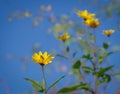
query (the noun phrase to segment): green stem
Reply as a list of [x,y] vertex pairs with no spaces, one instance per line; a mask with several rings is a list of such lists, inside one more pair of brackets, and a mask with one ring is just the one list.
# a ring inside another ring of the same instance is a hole
[[44,72],[44,66],[42,64],[42,71],[44,83],[45,88],[44,93],[45,94],[47,94],[46,85],[46,80]]
[[96,51],[96,32],[94,30],[94,72],[96,69],[96,62],[97,64],[96,59],[97,54]]
[[[94,65],[94,71],[96,71],[96,67],[97,63],[96,65],[97,61],[96,62],[97,53],[96,48],[97,50],[96,45],[96,31],[94,29],[94,63],[93,61]],[[98,77],[96,76],[94,76],[95,84],[94,83],[95,90],[95,94],[98,94],[97,83]]]

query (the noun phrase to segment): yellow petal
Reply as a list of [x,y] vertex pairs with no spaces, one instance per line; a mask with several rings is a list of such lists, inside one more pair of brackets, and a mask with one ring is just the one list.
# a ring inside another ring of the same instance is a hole
[[45,65],[51,62],[52,62],[52,61],[54,57],[54,56],[51,55],[46,52],[45,52],[42,54],[41,50],[38,54],[36,53],[33,54],[32,59],[37,63],[42,64],[40,65]]
[[109,30],[104,30],[103,33],[107,36],[109,37],[111,34],[115,32],[115,31],[111,29]]
[[43,57],[46,58],[47,58],[47,52],[44,52]]
[[42,55],[42,52],[40,50],[38,54],[41,55]]
[[33,53],[32,59],[37,63],[38,63],[40,58],[38,54],[36,52],[34,55]]

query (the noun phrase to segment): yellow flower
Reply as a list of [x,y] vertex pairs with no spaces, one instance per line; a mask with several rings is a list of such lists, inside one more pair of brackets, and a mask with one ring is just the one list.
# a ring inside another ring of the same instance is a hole
[[27,11],[26,13],[25,11],[25,16],[28,17],[32,16],[31,15],[31,13]]
[[52,62],[52,61],[54,57],[53,55],[49,54],[46,52],[42,53],[41,51],[38,53],[34,53],[32,56],[33,61],[34,61],[39,64],[41,65],[45,65]]
[[77,14],[77,15],[85,20],[89,19],[94,18],[95,14],[91,13],[90,12],[89,14],[87,10],[81,11],[79,10]]
[[58,32],[62,31],[62,27],[63,28],[61,24],[57,23],[54,28],[55,30],[56,31]]
[[107,36],[109,37],[111,34],[115,32],[115,31],[111,29],[109,30],[104,30],[103,33]]
[[62,35],[57,37],[59,39],[63,41],[67,40],[70,36],[68,33],[66,33]]
[[100,24],[98,19],[92,18],[90,19],[88,19],[84,21],[84,23],[92,28],[95,28]]

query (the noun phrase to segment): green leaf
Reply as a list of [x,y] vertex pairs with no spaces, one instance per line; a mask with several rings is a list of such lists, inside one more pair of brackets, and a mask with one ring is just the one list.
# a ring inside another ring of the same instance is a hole
[[74,57],[76,56],[77,52],[75,52],[71,55]]
[[84,66],[82,67],[85,72],[88,73],[94,73],[94,70],[93,69],[89,67]]
[[88,37],[93,44],[95,40],[95,37],[91,34],[89,35],[88,36]]
[[[120,79],[120,70],[117,70],[116,74],[115,72],[114,75],[115,77],[119,79]],[[120,69],[120,68],[119,67],[119,69]]]
[[69,29],[70,28],[70,24],[65,24],[63,27],[65,31]]
[[109,81],[110,83],[111,79],[110,75],[107,74],[103,76],[104,82],[108,83]]
[[101,56],[98,58],[98,62],[101,63],[102,63],[104,59],[105,58]]
[[95,72],[95,76],[96,74],[99,78],[99,76],[104,76],[105,75],[105,71],[106,72],[113,68],[113,65],[109,66],[105,68],[100,68],[98,72]]
[[103,43],[103,48],[106,49],[110,46],[106,43]]
[[109,8],[106,12],[107,16],[110,17],[112,13],[112,10],[110,9]]
[[91,87],[87,84],[81,82],[79,85],[75,85],[70,87],[67,87],[63,88],[56,93],[58,94],[62,94],[71,92],[77,90],[86,89],[84,90],[89,90],[90,88]]
[[66,51],[67,52],[69,52],[70,51],[69,46],[67,46]]
[[108,17],[112,16],[112,12],[114,11],[112,11],[115,5],[113,2],[109,5],[109,6],[107,10],[107,15]]
[[67,59],[67,57],[63,55],[59,54],[55,55],[63,58],[66,59]]
[[117,9],[117,12],[120,16],[120,4]]
[[58,79],[52,84],[48,87],[47,91],[60,81],[60,80],[64,78],[66,76],[63,76]]
[[73,69],[80,69],[81,63],[80,59],[79,61],[78,59],[73,66]]
[[102,84],[103,83],[107,83],[111,81],[111,79],[110,75],[107,74],[103,75],[103,76],[99,81],[98,79],[97,84],[98,86]]
[[74,38],[72,37],[71,37],[64,42],[66,46],[67,46],[74,42]]
[[113,68],[113,65],[112,65],[110,66],[109,66],[105,68],[101,68],[100,71],[101,72],[106,72]]
[[61,89],[56,93],[58,94],[62,94],[71,92],[77,90],[78,86],[73,86],[71,87],[66,87]]
[[102,56],[105,57],[106,57],[112,54],[114,52],[104,52]]
[[74,22],[75,30],[78,34],[82,35],[86,33],[86,31],[82,29],[82,28],[79,24],[75,24]]
[[101,54],[98,58],[98,62],[101,63],[102,63],[105,58],[113,53],[114,52],[105,52]]
[[31,83],[34,90],[38,92],[43,92],[44,90],[43,85],[37,81],[34,80],[29,78],[24,78],[25,80]]
[[83,39],[79,39],[79,42],[81,50],[85,51],[87,53],[92,53],[93,51],[93,46],[92,48],[88,40]]
[[80,69],[76,69],[72,67],[71,70],[72,75],[75,75],[78,79],[82,78],[82,73],[81,75]]
[[81,89],[85,89],[86,90],[90,89],[90,86],[88,84],[81,82],[78,89],[80,90]]
[[82,58],[84,58],[90,60],[93,58],[89,55],[91,54],[85,54],[87,55],[83,55]]

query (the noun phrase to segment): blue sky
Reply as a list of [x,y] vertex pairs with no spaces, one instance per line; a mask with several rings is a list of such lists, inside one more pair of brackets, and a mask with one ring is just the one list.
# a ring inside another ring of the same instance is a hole
[[[64,14],[71,13],[73,9],[74,8],[83,9],[87,9],[95,13],[99,10],[99,6],[92,6],[94,7],[89,9],[87,0],[85,1],[84,2],[84,6],[80,1],[80,0],[52,0],[24,0],[26,1],[18,0],[0,0],[0,7],[1,11],[0,16],[0,62],[0,79],[3,79],[7,84],[10,90],[10,94],[22,94],[28,90],[32,90],[31,86],[27,82],[22,79],[25,77],[29,77],[33,78],[37,80],[42,80],[41,78],[40,67],[36,64],[30,61],[28,65],[28,62],[26,67],[27,67],[26,71],[22,71],[23,64],[21,63],[21,59],[24,55],[25,56],[31,57],[32,53],[32,48],[35,43],[39,43],[40,45],[40,50],[49,52],[55,49],[55,50],[60,48],[58,46],[61,42],[56,39],[53,35],[53,34],[47,32],[48,28],[52,25],[47,21],[42,21],[37,27],[33,28],[31,25],[34,18],[34,17],[29,18],[17,19],[13,19],[13,21],[8,21],[8,16],[12,13],[17,10],[25,11],[29,10],[31,12],[35,15],[37,15],[40,7],[42,5],[46,5],[44,6],[50,5],[52,6],[52,10],[54,14],[59,16],[60,15],[66,13]],[[110,38],[112,46],[113,45],[119,45],[120,43],[120,38],[119,40],[120,33],[116,28],[116,23],[118,19],[113,17],[113,19],[107,20],[106,21],[102,20],[101,23],[104,23],[99,28],[97,34],[99,40],[100,38],[100,41],[104,41],[106,39],[102,35],[101,31],[105,29],[115,29],[117,32]],[[116,54],[111,56],[110,60],[114,62],[116,66],[119,65],[119,60],[120,52]],[[56,72],[55,71],[56,75],[48,79],[48,85],[60,76],[65,74],[63,73]],[[0,94],[6,94],[5,89],[1,83],[0,84]],[[100,4],[109,4],[109,0],[105,0],[107,1],[101,2],[99,1]],[[50,75],[48,71],[47,75],[48,77],[52,75],[52,71],[50,71]],[[8,59],[11,54],[13,57],[12,59]],[[100,15],[96,15],[102,19],[102,14]],[[75,19],[74,17],[73,19],[78,20],[78,19],[77,15]],[[52,66],[55,62],[49,66],[55,68]],[[75,15],[72,16],[75,17]],[[62,80],[65,81],[65,79]],[[57,84],[60,85],[62,84]]]

